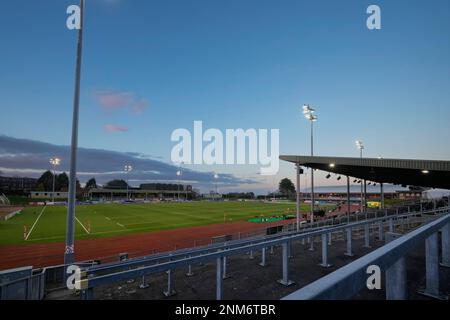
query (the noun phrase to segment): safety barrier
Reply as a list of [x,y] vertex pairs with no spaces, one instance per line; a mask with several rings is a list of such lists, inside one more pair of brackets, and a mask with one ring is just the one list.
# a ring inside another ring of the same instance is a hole
[[406,299],[407,295],[406,276],[407,276],[405,258],[408,253],[425,241],[426,273],[426,287],[422,294],[435,298],[443,298],[439,290],[439,255],[438,232],[441,231],[442,253],[442,266],[450,267],[450,214],[447,214],[389,243],[318,280],[283,298],[287,300],[332,299],[348,299],[355,295],[366,286],[367,276],[367,268],[373,264],[385,270],[386,290],[386,299],[391,300]]
[[[58,283],[61,285],[52,289],[55,290],[63,288],[65,289],[64,278],[64,273],[67,266],[65,265],[59,265],[46,268],[33,270],[31,266],[2,271],[0,271],[0,300],[42,300],[50,289],[48,285]],[[78,266],[85,268],[93,264],[93,262],[82,262]]]
[[[281,284],[288,286],[292,283],[289,278],[288,259],[292,242],[310,239],[312,244],[314,238],[320,237],[323,244],[327,244],[333,234],[345,232],[346,236],[346,255],[352,255],[352,233],[359,228],[364,231],[365,245],[369,246],[369,237],[370,229],[378,231],[379,239],[383,239],[386,227],[391,231],[396,226],[402,227],[406,224],[421,223],[449,211],[448,207],[424,212],[416,212],[404,215],[387,215],[382,217],[319,229],[301,233],[286,234],[280,237],[255,240],[254,243],[241,243],[236,246],[224,244],[222,248],[211,252],[207,250],[203,252],[198,252],[194,255],[183,252],[178,255],[174,253],[168,256],[166,261],[148,265],[143,261],[136,262],[132,261],[124,265],[128,270],[119,271],[115,272],[117,265],[110,269],[114,273],[107,273],[109,269],[96,266],[84,273],[84,277],[77,283],[82,292],[85,299],[93,299],[94,288],[125,280],[142,277],[147,275],[167,271],[168,279],[166,294],[170,295],[173,291],[171,276],[171,270],[181,267],[187,267],[197,263],[216,261],[216,298],[219,300],[223,298],[223,280],[226,273],[226,259],[230,256],[261,250],[262,256],[261,266],[265,264],[265,257],[266,249],[276,246],[282,246],[282,260],[283,264]],[[328,244],[322,246],[322,264],[325,268],[328,264]],[[106,274],[98,275],[99,270]]]
[[[284,225],[283,231],[271,236],[267,236],[265,232],[266,228],[254,233],[247,237],[239,237],[235,240],[228,241],[225,243],[215,244],[209,239],[205,241],[206,245],[195,246],[167,252],[159,253],[151,252],[153,253],[145,255],[143,251],[141,256],[136,258],[131,259],[126,262],[117,262],[117,256],[99,258],[103,263],[99,266],[95,266],[87,270],[87,274],[98,273],[102,271],[110,272],[137,266],[142,266],[166,259],[175,259],[179,257],[184,257],[187,253],[190,255],[198,255],[221,249],[225,246],[228,248],[251,244],[255,242],[261,241],[261,239],[273,239],[297,232],[296,223]],[[409,207],[403,207],[391,210],[387,210],[375,211],[364,213],[353,214],[348,217],[343,216],[332,219],[317,220],[314,223],[300,224],[299,232],[305,232],[309,230],[314,230],[335,225],[340,225],[345,223],[361,221],[370,218],[375,218],[391,216],[398,216],[400,212],[410,212]],[[104,263],[105,260],[113,261],[108,263]],[[137,256],[137,253],[133,253],[133,256]]]
[[[222,281],[226,276],[226,260],[228,256],[247,253],[252,257],[254,251],[261,250],[261,266],[266,266],[266,250],[272,250],[276,246],[283,246],[283,276],[279,283],[286,285],[290,284],[288,273],[287,259],[290,254],[291,243],[299,240],[303,243],[307,240],[312,246],[317,238],[330,243],[333,235],[347,235],[347,249],[346,254],[352,255],[352,232],[363,231],[365,235],[365,245],[369,246],[368,233],[377,231],[381,240],[387,226],[391,232],[393,226],[409,227],[413,224],[421,223],[428,217],[448,212],[448,207],[424,212],[413,212],[409,209],[397,209],[355,214],[348,216],[319,221],[301,225],[298,232],[295,224],[287,225],[283,233],[267,236],[260,236],[204,246],[151,255],[116,263],[96,265],[96,261],[76,263],[82,270],[83,277],[79,283],[82,289],[84,298],[93,298],[93,288],[106,284],[110,284],[125,279],[129,279],[163,271],[167,271],[168,277],[168,284],[165,292],[168,296],[173,293],[171,275],[171,270],[183,266],[188,268],[187,276],[193,276],[192,265],[213,260],[217,261],[217,280],[217,298],[221,299],[223,295]],[[0,299],[42,299],[51,288],[50,283],[57,290],[65,287],[64,281],[65,277],[64,272],[67,266],[62,265],[34,270],[30,267],[26,268],[31,273],[13,278],[14,270],[8,270],[2,273],[10,277],[2,279],[0,271]],[[322,266],[328,267],[327,246],[322,246]],[[399,212],[410,212],[404,215]],[[59,286],[54,286],[56,282]]]

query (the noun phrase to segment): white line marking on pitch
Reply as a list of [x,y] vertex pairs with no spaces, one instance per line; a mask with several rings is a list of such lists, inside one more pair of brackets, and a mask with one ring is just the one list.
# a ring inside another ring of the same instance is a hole
[[86,232],[87,234],[91,234],[90,233],[86,228],[76,216],[75,217],[75,218],[82,227]]
[[111,221],[111,218],[107,217],[104,218],[108,220]]
[[28,239],[32,232],[35,226],[42,215],[46,208],[46,206],[44,206],[44,207],[34,223],[31,228],[25,239],[25,241],[28,240]]
[[116,223],[117,225],[121,227],[125,227],[125,226],[119,223]]

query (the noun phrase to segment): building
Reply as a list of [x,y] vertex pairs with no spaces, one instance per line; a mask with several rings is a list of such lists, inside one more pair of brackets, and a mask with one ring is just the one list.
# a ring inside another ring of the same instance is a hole
[[15,192],[19,191],[24,192],[28,192],[36,188],[37,184],[37,179],[24,177],[4,177],[0,176],[0,191],[5,192]]
[[135,188],[124,189],[120,189],[92,188],[84,195],[88,198],[94,200],[101,200],[110,201],[127,199],[127,194],[130,200],[174,200],[179,199],[191,199],[195,196],[195,192],[191,190],[150,190]]
[[[53,192],[49,191],[30,191],[30,198],[33,199],[53,199]],[[68,192],[55,191],[54,194],[54,199],[61,200],[67,200],[68,198]]]
[[422,191],[416,190],[411,190],[409,191],[397,191],[397,193],[398,199],[405,200],[420,200],[422,197]]

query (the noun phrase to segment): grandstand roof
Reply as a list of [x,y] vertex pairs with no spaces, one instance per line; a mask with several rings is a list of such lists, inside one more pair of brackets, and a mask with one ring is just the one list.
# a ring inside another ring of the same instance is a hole
[[298,164],[302,166],[321,170],[325,171],[380,183],[387,183],[435,188],[450,189],[450,161],[432,160],[398,159],[366,158],[334,157],[301,156],[289,155],[282,155],[279,159]]

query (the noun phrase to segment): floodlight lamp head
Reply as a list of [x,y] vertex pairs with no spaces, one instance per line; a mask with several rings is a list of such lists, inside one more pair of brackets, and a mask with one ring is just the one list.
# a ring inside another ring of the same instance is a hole
[[360,140],[356,140],[355,143],[358,149],[362,150],[363,148],[364,150],[364,146],[362,141]]
[[60,161],[62,161],[58,158],[51,158],[50,161],[51,164],[55,166],[60,165]]

